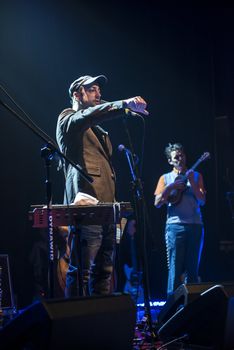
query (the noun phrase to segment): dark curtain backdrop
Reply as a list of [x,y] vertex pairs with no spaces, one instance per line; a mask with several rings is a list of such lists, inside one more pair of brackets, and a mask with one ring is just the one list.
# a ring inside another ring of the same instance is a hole
[[[0,57],[1,69],[0,84],[41,129],[54,139],[57,117],[62,109],[69,106],[68,87],[73,80],[82,75],[106,74],[109,83],[103,88],[103,99],[116,100],[140,95],[146,99],[150,115],[144,119],[126,118],[135,153],[139,156],[143,171],[142,176],[151,229],[147,233],[147,256],[149,268],[151,298],[165,298],[167,272],[164,236],[165,208],[155,209],[153,205],[155,185],[160,175],[170,169],[163,152],[168,142],[181,142],[185,148],[190,166],[206,151],[211,152],[211,159],[200,166],[207,190],[207,203],[203,210],[206,234],[200,272],[202,281],[220,281],[233,279],[232,253],[220,251],[220,241],[232,241],[234,235],[230,211],[226,204],[225,193],[232,188],[223,185],[223,169],[229,169],[232,183],[233,153],[233,87],[234,77],[233,8],[217,7],[158,7],[153,0],[138,5],[134,2],[110,1],[108,5],[90,1],[63,1],[59,3],[54,1],[2,0],[0,7]],[[33,281],[30,254],[38,234],[37,230],[32,230],[28,217],[29,205],[45,203],[45,167],[40,152],[45,143],[39,138],[1,104],[1,135],[0,139],[1,155],[1,216],[0,253],[9,254],[14,291],[19,308],[29,304],[33,297]],[[119,119],[103,125],[111,135],[114,151],[113,160],[118,178],[118,201],[131,200],[131,179],[126,157],[116,149],[120,143],[129,147],[123,120]],[[61,203],[63,195],[63,176],[57,169],[57,163],[54,159],[51,168],[53,203]],[[230,141],[225,136],[218,134],[217,118],[221,116],[225,116],[224,128],[228,129]],[[0,100],[19,111],[1,89]],[[226,149],[230,154],[223,165]],[[227,140],[225,151],[222,143]],[[223,199],[225,206],[220,207]]]

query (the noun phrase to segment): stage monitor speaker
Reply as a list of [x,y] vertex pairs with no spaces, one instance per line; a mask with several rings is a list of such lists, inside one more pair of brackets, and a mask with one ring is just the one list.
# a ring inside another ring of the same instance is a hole
[[181,284],[174,292],[174,293],[169,296],[165,304],[161,310],[158,315],[158,319],[157,320],[159,325],[162,325],[164,323],[171,317],[182,307],[186,305],[194,300],[199,297],[201,293],[207,290],[213,286],[214,286],[214,283],[208,282],[206,283],[183,284]]
[[214,285],[214,286],[205,291],[192,301],[183,307],[182,307],[170,318],[161,327],[158,331],[158,336],[162,341],[167,342],[185,336],[188,343],[198,346],[206,346],[216,350],[233,349],[234,345],[234,334],[233,330],[234,318],[234,285],[226,285],[225,287],[221,285]]
[[6,325],[0,332],[0,339],[1,349],[8,349],[21,350],[25,349],[36,350],[80,349],[84,350],[88,349],[119,350],[119,349],[132,350],[136,318],[136,309],[134,304],[130,295],[120,294],[114,294],[108,296],[61,299],[38,301],[31,305]]

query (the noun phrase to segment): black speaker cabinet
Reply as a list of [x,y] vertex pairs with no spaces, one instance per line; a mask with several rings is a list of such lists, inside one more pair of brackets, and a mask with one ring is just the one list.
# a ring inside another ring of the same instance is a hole
[[234,345],[234,333],[233,329],[234,321],[234,285],[215,285],[203,292],[193,300],[177,310],[174,315],[165,322],[158,331],[159,338],[165,342],[178,338],[186,334],[187,341],[191,344],[210,347],[213,349],[233,349]]
[[174,293],[169,296],[164,306],[161,310],[158,316],[158,324],[161,325],[164,323],[171,317],[182,307],[186,305],[194,300],[199,297],[201,293],[207,290],[213,286],[214,286],[214,283],[210,282],[206,282],[208,283],[186,284],[182,284],[176,289]]
[[122,349],[127,350],[132,350],[136,318],[136,311],[135,306],[130,295],[118,294],[108,296],[92,297],[38,301],[32,304],[4,327],[0,332],[0,339],[1,349],[10,349],[19,350],[28,349],[32,350],[51,349],[79,349],[83,350],[88,349],[118,350]]

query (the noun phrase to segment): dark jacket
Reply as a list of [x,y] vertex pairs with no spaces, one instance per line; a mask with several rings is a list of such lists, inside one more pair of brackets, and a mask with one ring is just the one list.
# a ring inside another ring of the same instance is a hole
[[[123,113],[123,102],[120,101],[101,104],[96,106],[78,110],[77,112],[70,108],[66,109],[59,115],[57,124],[56,137],[60,149],[65,155],[83,168],[94,180],[92,184],[88,183],[72,165],[67,165],[67,172],[66,185],[68,200],[69,203],[73,202],[75,197],[78,192],[84,192],[93,196],[102,202],[111,202],[115,201],[115,173],[111,162],[112,146],[107,132],[102,129],[97,123],[118,117]],[[63,201],[66,202],[66,196]]]

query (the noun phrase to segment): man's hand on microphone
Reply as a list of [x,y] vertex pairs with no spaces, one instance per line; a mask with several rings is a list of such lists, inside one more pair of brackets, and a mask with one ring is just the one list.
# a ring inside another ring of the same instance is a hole
[[123,101],[124,103],[124,108],[132,110],[132,111],[141,113],[145,115],[149,115],[149,112],[146,110],[147,104],[143,98],[139,96],[135,96],[137,97],[130,98]]

